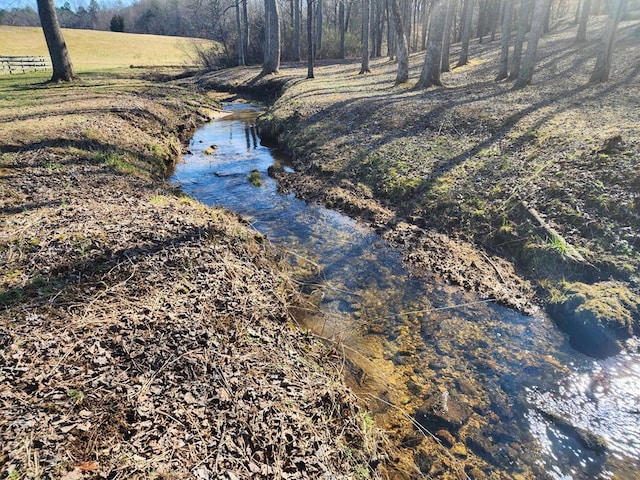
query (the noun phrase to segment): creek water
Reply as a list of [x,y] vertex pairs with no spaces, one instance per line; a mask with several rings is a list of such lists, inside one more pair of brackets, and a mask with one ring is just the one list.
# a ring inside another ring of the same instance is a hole
[[413,278],[403,265],[401,256],[372,230],[335,211],[278,192],[277,184],[266,172],[274,163],[288,169],[286,160],[260,143],[254,124],[260,108],[244,104],[225,105],[228,115],[197,130],[189,151],[177,165],[172,180],[188,194],[209,205],[223,207],[241,215],[287,255],[300,281],[322,315],[308,318],[308,327],[318,334],[336,340],[359,366],[354,371],[356,390],[370,394],[372,408],[383,418],[388,404],[393,404],[415,422],[405,428],[419,435],[422,428],[438,436],[457,461],[465,462],[475,454],[486,474],[498,469],[507,474],[559,479],[608,478],[640,478],[640,356],[637,351],[602,360],[591,359],[573,350],[545,315],[524,316],[441,281]]

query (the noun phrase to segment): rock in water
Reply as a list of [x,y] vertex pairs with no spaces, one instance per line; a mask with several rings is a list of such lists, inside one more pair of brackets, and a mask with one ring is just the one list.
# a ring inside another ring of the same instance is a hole
[[446,389],[444,392],[437,392],[430,396],[416,412],[415,417],[417,422],[426,429],[431,432],[436,431],[443,428],[449,431],[455,432],[466,423],[472,413],[472,409],[455,395],[451,395]]

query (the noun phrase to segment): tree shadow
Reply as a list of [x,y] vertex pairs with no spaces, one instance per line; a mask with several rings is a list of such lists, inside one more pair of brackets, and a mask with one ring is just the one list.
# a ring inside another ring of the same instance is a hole
[[[125,160],[130,159],[136,159],[135,168],[155,178],[164,178],[174,162],[172,158],[160,159],[157,154],[143,152],[138,150],[126,149],[117,144],[91,139],[75,139],[60,137],[18,145],[0,145],[0,153],[12,153],[16,154],[57,148],[67,150],[75,150],[70,159],[60,159],[61,163],[69,162],[75,165],[81,163],[86,165],[107,166],[109,160],[115,161],[119,159]],[[10,165],[11,169],[27,168],[18,164]]]
[[[192,243],[201,242],[203,238],[211,237],[214,233],[201,227],[192,226],[182,230],[180,235],[165,239],[154,239],[145,245],[111,251],[107,249],[87,259],[79,260],[61,264],[51,270],[39,271],[31,273],[31,280],[24,286],[8,288],[0,292],[0,308],[10,308],[25,301],[34,301],[41,304],[46,303],[51,306],[55,307],[57,303],[63,304],[66,300],[62,294],[67,288],[74,288],[83,291],[94,291],[99,284],[102,289],[108,289],[109,285],[102,280],[105,275],[110,274],[110,285],[116,284],[128,278],[139,263],[145,259],[157,254],[162,251],[171,251]],[[118,265],[124,266],[119,270]],[[100,292],[95,290],[94,295]]]
[[[45,202],[39,202],[24,204],[9,206],[4,206],[0,207],[0,215],[11,215],[29,211],[33,211],[46,208],[53,208],[61,206],[63,202],[61,201],[47,201]],[[1,178],[4,180],[10,180],[12,176],[2,176]]]

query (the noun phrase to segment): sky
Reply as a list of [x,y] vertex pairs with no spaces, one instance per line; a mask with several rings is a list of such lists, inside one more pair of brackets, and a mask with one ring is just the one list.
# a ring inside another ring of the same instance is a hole
[[[23,7],[30,6],[36,10],[36,0],[0,0],[0,9],[22,8]],[[71,6],[72,10],[77,10],[77,7],[82,6],[86,8],[91,0],[54,0],[55,5],[58,7],[62,6],[68,1]],[[110,6],[117,4],[119,0],[97,0],[100,5]],[[134,0],[121,0],[122,5],[130,5]]]

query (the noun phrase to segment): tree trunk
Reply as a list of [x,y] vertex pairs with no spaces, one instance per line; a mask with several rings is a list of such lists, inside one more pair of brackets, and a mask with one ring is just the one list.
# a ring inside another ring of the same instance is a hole
[[457,65],[459,67],[468,64],[468,55],[472,24],[474,5],[474,0],[465,0],[464,9],[464,23],[462,37],[462,45],[460,54],[459,59]]
[[50,82],[56,82],[63,81],[68,82],[78,78],[75,74],[59,24],[55,8],[53,4],[53,0],[37,0],[38,11],[40,20],[52,63],[53,73]]
[[445,0],[436,0],[432,7],[430,25],[425,56],[425,60],[419,81],[416,85],[416,88],[427,88],[431,86],[442,86],[440,78],[442,57],[442,47],[447,8],[446,9]]
[[522,53],[524,41],[528,26],[531,3],[532,0],[521,0],[520,5],[520,9],[518,21],[518,25],[516,37],[514,45],[513,60],[509,78],[510,80],[514,80],[518,78],[520,72],[520,68],[522,57]]
[[602,83],[608,81],[610,73],[613,52],[618,26],[624,10],[624,0],[613,0],[609,10],[609,15],[606,22],[594,70],[591,76],[589,83]]
[[412,40],[408,43],[412,43],[410,47],[413,52],[417,51],[418,45],[418,36],[419,14],[419,7],[420,3],[419,0],[414,0],[413,5],[413,14],[412,19],[413,17]]
[[501,1],[497,0],[492,0],[492,6],[489,25],[491,32],[491,41],[495,40],[498,27],[500,21]]
[[450,47],[451,41],[453,20],[456,14],[457,4],[457,0],[449,0],[448,2],[443,42],[442,61],[441,72],[450,72]]
[[576,44],[581,43],[585,43],[587,40],[587,35],[586,37],[588,21],[591,13],[592,0],[583,0],[582,5],[582,9],[575,41]]
[[501,51],[498,74],[495,81],[505,80],[508,76],[508,56],[511,33],[514,0],[506,0],[502,26]]
[[428,27],[429,17],[428,9],[427,4],[427,0],[423,0],[422,7],[422,14],[421,37],[421,50],[426,50],[426,43]]
[[397,61],[398,63],[396,81],[395,80],[396,85],[407,82],[409,74],[408,43],[403,24],[398,0],[390,0],[393,18],[393,23],[396,36],[397,46]]
[[301,18],[300,11],[301,5],[300,0],[293,0],[293,6],[294,10],[293,14],[294,18],[294,61],[301,61]]
[[[270,37],[270,33],[269,35],[271,25],[269,20],[270,12],[267,6],[267,0],[265,0],[265,18],[263,27],[264,31],[264,44],[262,49],[263,51],[263,67],[266,65],[268,56],[270,50],[269,45]],[[222,33],[222,26],[219,27]]]
[[488,0],[480,0],[479,5],[479,11],[477,27],[477,35],[479,39],[479,43],[481,44],[483,43],[483,39],[485,28],[485,23],[486,13],[488,2]]
[[243,12],[244,40],[244,49],[245,63],[248,57],[249,47],[249,22],[248,13],[247,0],[242,0]]
[[313,30],[313,0],[307,0],[307,42],[308,44],[307,53],[308,70],[307,79],[314,79],[314,60],[315,56],[313,40],[314,39]]
[[377,0],[372,0],[371,5],[370,18],[371,22],[370,39],[371,49],[370,54],[370,58],[376,58],[377,56],[378,36],[380,28],[379,22],[380,22],[378,7],[379,1]]
[[384,0],[377,0],[377,23],[378,23],[376,39],[375,48],[375,53],[376,57],[382,57],[382,49],[385,26],[384,4]]
[[235,6],[237,34],[237,43],[238,65],[240,66],[244,66],[245,62],[244,51],[245,53],[243,33],[244,31],[242,27],[240,8],[240,0],[237,0]]
[[403,20],[403,25],[405,28],[405,34],[407,38],[408,42],[408,46],[410,49],[409,39],[411,38],[412,34],[411,9],[411,4],[412,0],[402,0],[402,5],[401,3]]
[[532,23],[527,45],[527,49],[524,57],[519,75],[513,88],[521,88],[530,84],[532,79],[536,60],[538,44],[543,32],[545,12],[548,7],[551,0],[536,0],[533,15]]
[[323,0],[316,0],[317,4],[316,11],[316,18],[315,45],[314,49],[317,56],[321,56],[322,43],[323,39],[322,37],[323,23]]
[[370,14],[371,0],[363,0],[363,13],[362,36],[362,54],[361,69],[359,74],[370,73],[369,62],[369,48],[370,26]]
[[[395,36],[395,29],[389,28],[387,30],[387,55],[392,62],[395,58],[396,46]],[[391,0],[385,0],[385,14],[389,25],[393,25],[392,15],[390,12],[390,4]]]
[[382,15],[382,4],[381,0],[374,0],[371,6],[372,10],[370,14],[371,18],[371,41],[372,39],[371,57],[376,58],[381,56],[382,38],[384,27],[384,21]]
[[545,12],[544,12],[543,33],[546,34],[550,31],[550,25],[553,0],[551,0],[548,5]]
[[338,56],[341,60],[345,58],[345,13],[344,0],[339,0],[338,12],[339,34],[339,51]]
[[265,28],[265,52],[262,73],[264,75],[278,72],[280,64],[280,26],[278,8],[276,0],[265,0],[265,11],[266,15]]

